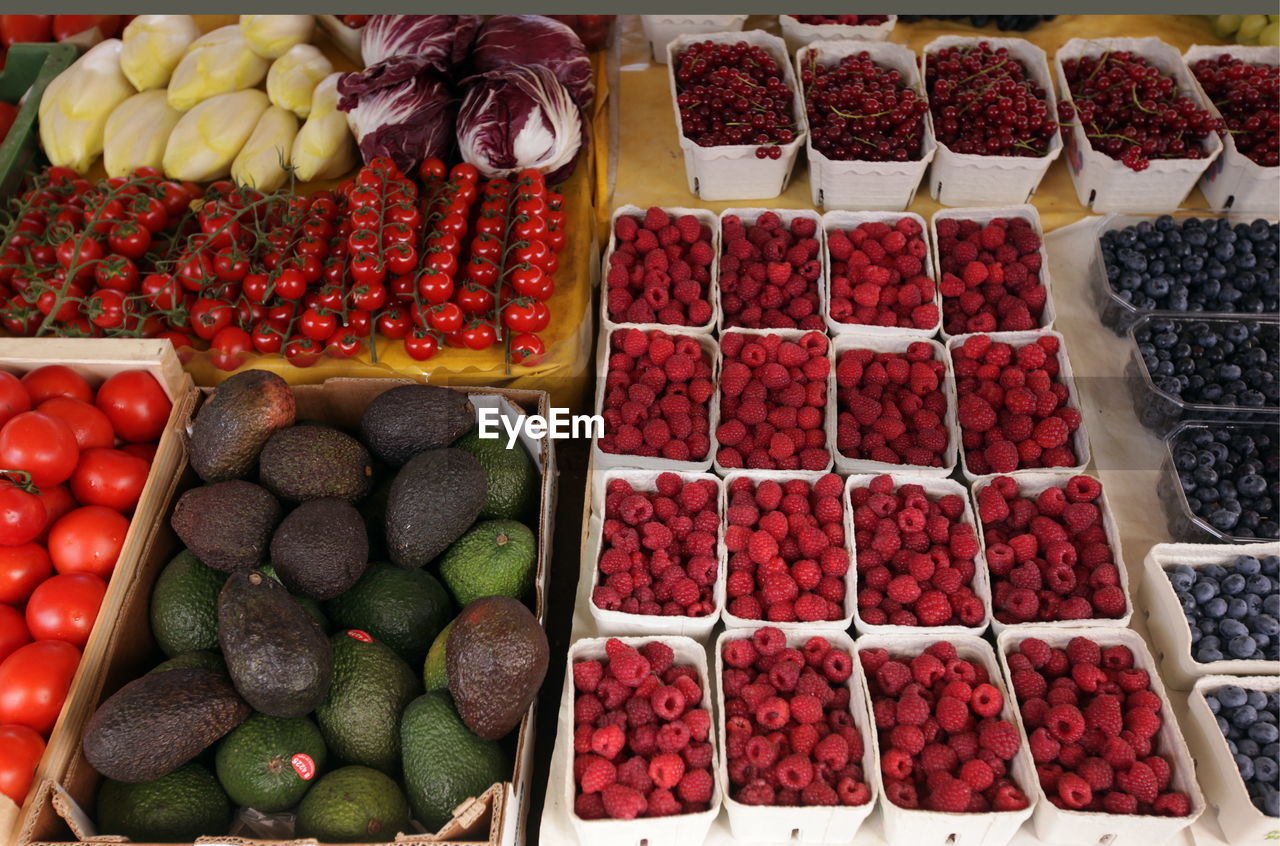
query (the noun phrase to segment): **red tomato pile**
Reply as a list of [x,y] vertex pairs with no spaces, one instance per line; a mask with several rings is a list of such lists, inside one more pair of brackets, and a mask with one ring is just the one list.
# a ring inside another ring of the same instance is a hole
[[448,172],[438,159],[422,165],[422,190],[386,159],[374,159],[337,190],[304,197],[262,193],[218,181],[205,190],[148,172],[92,183],[63,168],[50,168],[22,198],[13,232],[0,247],[0,321],[12,334],[168,337],[177,347],[208,347],[214,366],[233,371],[251,354],[281,354],[296,367],[311,366],[324,354],[341,359],[367,351],[376,359],[379,338],[402,342],[408,355],[420,361],[432,357],[442,344],[479,351],[503,341],[509,362],[533,365],[546,351],[537,333],[549,326],[553,279],[565,241],[563,197],[547,188],[543,174],[533,170],[481,183],[474,166],[461,163]]
[[20,379],[0,370],[0,794],[22,803],[48,735],[54,726],[102,601],[150,467],[157,443],[172,407],[160,384],[145,371],[124,371],[109,378],[95,391],[83,377],[61,364],[35,369]]

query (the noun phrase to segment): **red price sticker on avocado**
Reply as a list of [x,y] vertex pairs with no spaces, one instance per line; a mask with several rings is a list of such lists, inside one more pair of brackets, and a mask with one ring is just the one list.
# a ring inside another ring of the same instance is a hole
[[362,630],[347,630],[347,635],[352,638],[361,642],[368,643],[373,642],[373,638],[367,633]]
[[304,753],[297,753],[290,758],[291,765],[294,770],[301,779],[308,781],[312,779],[316,772],[316,766],[314,760],[308,755]]

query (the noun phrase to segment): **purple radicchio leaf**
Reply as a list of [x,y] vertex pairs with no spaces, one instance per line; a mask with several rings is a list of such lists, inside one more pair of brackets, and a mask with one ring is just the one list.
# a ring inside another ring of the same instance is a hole
[[552,70],[583,111],[590,109],[595,93],[593,68],[587,51],[578,35],[564,23],[542,15],[497,15],[486,21],[481,27],[470,57],[472,69],[478,74],[513,65],[540,65]]
[[404,173],[413,173],[421,161],[430,157],[446,157],[452,148],[455,111],[455,98],[449,86],[438,74],[429,69],[404,77],[402,68],[390,70],[388,76],[398,78],[396,82],[371,88],[362,86],[360,78],[344,85],[353,74],[349,74],[339,80],[340,101],[337,108],[347,113],[348,122],[365,163],[378,156],[388,156]]
[[395,56],[410,56],[422,59],[429,66],[442,73],[451,73],[468,55],[481,19],[479,15],[372,15],[362,31],[361,52],[365,65],[373,65]]

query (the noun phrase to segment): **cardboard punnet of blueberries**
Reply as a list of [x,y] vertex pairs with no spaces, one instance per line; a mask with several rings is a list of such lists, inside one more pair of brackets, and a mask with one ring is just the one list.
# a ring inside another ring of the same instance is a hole
[[1249,689],[1236,685],[1225,685],[1204,696],[1223,735],[1252,802],[1262,813],[1274,817],[1280,816],[1280,717],[1280,694]]
[[[1274,424],[1236,424],[1212,426],[1192,423],[1175,430],[1169,438],[1166,472],[1177,475],[1159,487],[1173,537],[1184,540],[1231,540],[1280,539],[1280,432]],[[1280,590],[1280,584],[1273,583],[1273,589]]]
[[1097,246],[1103,278],[1096,279],[1101,321],[1119,335],[1144,314],[1273,315],[1280,311],[1280,224],[1260,218],[1249,221],[1234,221],[1223,218],[1175,218],[1166,214],[1150,220],[1116,216],[1103,223]]
[[1224,565],[1216,564],[1195,568],[1182,564],[1165,571],[1185,614],[1190,629],[1192,654],[1197,662],[1208,663],[1231,659],[1280,661],[1280,556],[1272,555],[1261,557],[1242,555]]

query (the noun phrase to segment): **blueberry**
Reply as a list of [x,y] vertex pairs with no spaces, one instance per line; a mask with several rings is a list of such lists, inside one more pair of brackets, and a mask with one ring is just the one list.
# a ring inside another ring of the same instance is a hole
[[1247,694],[1242,687],[1235,685],[1227,685],[1217,689],[1217,698],[1225,709],[1231,710],[1245,705],[1247,701]]
[[1202,613],[1208,617],[1215,619],[1221,618],[1225,616],[1227,609],[1227,601],[1221,597],[1214,597],[1202,605]]
[[1210,648],[1201,646],[1196,653],[1196,660],[1200,663],[1211,663],[1224,660],[1224,656],[1220,650],[1216,648]]
[[1254,639],[1248,635],[1241,635],[1231,639],[1228,644],[1228,652],[1234,657],[1240,659],[1249,659],[1255,657],[1258,652],[1258,647]]
[[1272,753],[1270,754],[1263,754],[1255,757],[1253,762],[1256,776],[1258,780],[1270,785],[1275,782],[1280,766],[1277,765],[1276,755]]
[[[1239,737],[1233,741],[1237,752],[1249,756],[1250,758],[1257,757],[1260,752],[1260,747],[1258,743],[1246,735]],[[1240,734],[1240,730],[1232,728],[1235,734]],[[1261,723],[1254,723],[1255,727]]]
[[1211,712],[1215,714],[1219,713],[1222,706],[1217,696],[1213,694],[1209,694],[1205,696],[1205,698]]
[[1235,620],[1241,620],[1248,614],[1249,608],[1246,599],[1237,596],[1232,598],[1227,601],[1226,617]]
[[1253,575],[1260,572],[1261,568],[1261,563],[1255,556],[1240,555],[1233,560],[1232,565],[1236,572],[1246,576]]
[[1265,744],[1275,742],[1280,735],[1280,731],[1274,723],[1258,721],[1248,729],[1249,738],[1260,744]]
[[1257,710],[1261,710],[1267,708],[1267,698],[1264,692],[1252,689],[1246,689],[1247,700],[1247,704]]
[[1237,572],[1227,576],[1221,581],[1220,588],[1223,594],[1229,596],[1233,596],[1238,594],[1245,589],[1245,577],[1241,574]]
[[1267,595],[1273,593],[1276,587],[1272,579],[1259,573],[1246,578],[1246,590],[1252,594]]
[[1260,614],[1250,618],[1250,623],[1251,631],[1260,634],[1270,637],[1275,637],[1280,634],[1280,620],[1268,614]]
[[[1248,627],[1240,620],[1227,618],[1222,620],[1219,624],[1218,629],[1221,637],[1230,639],[1246,635],[1249,631]],[[1213,601],[1221,601],[1220,598]]]
[[1201,577],[1197,581],[1193,587],[1192,592],[1197,601],[1202,604],[1217,596],[1219,592],[1219,586],[1216,580]]
[[[1270,784],[1264,781],[1261,785],[1261,800],[1256,803],[1265,814],[1272,817],[1280,817],[1280,791]],[[1274,780],[1274,772],[1272,777]]]
[[1252,758],[1243,754],[1238,753],[1233,756],[1241,777],[1247,782],[1254,778],[1254,763]]

